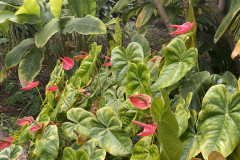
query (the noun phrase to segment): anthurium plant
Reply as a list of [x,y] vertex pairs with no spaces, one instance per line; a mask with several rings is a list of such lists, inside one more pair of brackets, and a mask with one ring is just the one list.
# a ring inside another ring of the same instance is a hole
[[[80,63],[76,63],[79,57],[72,59],[68,57],[63,57],[58,60],[49,82],[46,86],[45,98],[42,98],[42,110],[36,118],[30,117],[23,117],[18,120],[18,125],[22,127],[14,135],[0,140],[0,148],[4,150],[0,151],[0,160],[17,159],[22,151],[22,147],[30,143],[29,150],[32,159],[47,160],[61,159],[66,160],[93,160],[116,159],[147,160],[176,160],[205,159],[213,160],[216,156],[225,159],[237,160],[240,140],[240,103],[239,80],[229,72],[219,75],[199,70],[198,61],[198,51],[195,46],[193,29],[194,23],[188,22],[181,25],[171,25],[178,28],[173,34],[177,36],[171,40],[165,48],[163,54],[153,54],[147,55],[143,52],[149,46],[133,41],[126,48],[116,43],[104,64],[99,63],[99,57],[102,47],[96,43],[92,43],[90,52],[85,54]],[[39,82],[22,82],[28,85],[23,90],[37,89]]]

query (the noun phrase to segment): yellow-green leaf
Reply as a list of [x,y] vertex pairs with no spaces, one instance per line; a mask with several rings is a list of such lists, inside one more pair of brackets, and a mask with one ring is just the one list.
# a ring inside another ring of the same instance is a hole
[[15,15],[26,14],[31,14],[35,15],[40,16],[40,7],[37,2],[36,0],[24,0],[24,3],[22,7],[21,5],[21,7],[15,14]]
[[62,1],[64,0],[50,0],[50,9],[55,18],[56,18],[60,19],[61,17],[62,5]]

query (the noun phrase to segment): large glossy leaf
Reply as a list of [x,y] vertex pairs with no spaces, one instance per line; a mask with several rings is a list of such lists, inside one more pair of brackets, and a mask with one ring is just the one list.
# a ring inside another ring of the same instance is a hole
[[40,71],[41,70],[42,62],[44,58],[44,56],[45,48],[38,48],[34,47],[31,51],[27,53],[27,54],[21,61],[19,65],[18,71],[19,79],[22,84],[22,86],[25,86],[27,84],[23,84],[22,81],[32,82],[37,75]]
[[17,65],[20,61],[22,57],[29,47],[30,45],[34,44],[34,39],[32,38],[28,38],[30,39],[26,39],[22,41],[19,45],[15,47],[8,53],[7,54],[5,60],[5,66],[8,68],[10,68]]
[[84,14],[90,14],[94,16],[96,12],[96,0],[68,0],[68,2],[72,10],[72,11],[76,16],[80,18],[84,17]]
[[158,147],[154,144],[151,145],[151,141],[152,137],[150,136],[146,137],[144,137],[137,142],[133,149],[133,151],[132,156],[130,160],[159,160],[160,156],[159,157]]
[[150,49],[149,43],[145,37],[144,39],[141,35],[137,34],[133,36],[131,41],[134,42],[135,42],[139,43],[142,47],[144,55],[144,57],[146,57],[150,55],[151,53],[151,47]]
[[128,68],[127,76],[126,87],[126,98],[127,98],[134,94],[135,92],[140,91],[141,94],[147,94],[150,96],[151,96],[150,83],[150,74],[147,65],[144,63],[140,63],[137,65],[131,62]]
[[40,7],[37,2],[36,0],[24,0],[24,2],[23,7],[22,5],[20,9],[19,7],[19,9],[15,14],[15,15],[26,14],[31,14],[35,15],[40,16]]
[[[201,150],[200,148],[201,144],[200,145],[201,139],[201,137],[200,130],[197,124],[197,114],[195,110],[192,110],[190,111],[191,115],[190,119],[188,121],[188,127],[186,131],[180,138],[183,144],[183,151],[180,160],[189,160],[193,157],[194,157],[199,154]],[[196,127],[197,129],[197,130],[195,129]]]
[[106,156],[106,152],[102,149],[98,149],[97,147],[98,143],[98,140],[94,139],[92,139],[88,141],[82,145],[80,149],[84,150],[87,153],[91,160],[104,160]]
[[53,18],[49,23],[44,26],[42,30],[38,31],[35,36],[35,42],[37,46],[38,47],[42,47],[46,44],[53,34],[54,34],[61,30],[60,25],[60,20],[55,18]]
[[0,152],[0,159],[3,160],[15,160],[21,155],[22,151],[22,147],[20,146],[18,146],[13,144],[9,147],[4,149]]
[[18,24],[26,24],[24,23],[31,24],[36,24],[40,22],[41,22],[40,17],[36,15],[30,14],[19,14],[21,15],[16,15],[13,17],[9,19],[9,20],[14,22]]
[[60,19],[61,17],[62,5],[62,1],[64,0],[51,0],[49,1],[50,5],[50,8],[51,12],[54,16],[55,18]]
[[64,28],[63,33],[67,33],[65,32],[72,33],[74,31],[75,31],[80,34],[86,35],[93,34],[97,35],[100,34],[106,34],[107,32],[105,24],[99,19],[91,15],[87,15],[86,17],[82,18],[76,18],[69,20],[65,26],[65,30]]
[[126,50],[123,47],[119,46],[114,48],[111,53],[111,60],[113,76],[118,85],[124,85],[126,82],[126,78],[129,64],[132,63],[138,64],[139,63],[143,62],[144,54],[143,56],[143,51],[141,45],[135,42],[133,42],[129,44]]
[[179,81],[182,77],[184,77],[187,72],[195,65],[197,58],[197,50],[193,48],[186,50],[186,47],[184,41],[178,38],[174,38],[168,45],[165,50],[165,62],[163,67],[160,73],[159,77],[156,81],[151,87],[152,90],[155,91],[160,88],[164,88],[174,84]]
[[224,85],[220,84],[221,85],[216,85],[210,88],[206,94],[203,100],[203,104],[202,109],[199,115],[199,121],[202,137],[201,143],[202,145],[201,147],[204,158],[208,158],[207,157],[211,151],[217,151],[223,154],[225,157],[229,155],[240,142],[240,126],[238,122],[240,113],[240,92],[235,92],[230,98],[230,94]]
[[51,74],[50,79],[46,87],[47,88],[48,88],[55,85],[56,84],[57,84],[61,81],[63,76],[64,76],[64,71],[62,67],[62,62],[61,64],[60,60],[58,60],[56,65],[54,69]]
[[118,88],[115,86],[114,86],[110,88],[102,95],[105,97],[106,101],[106,106],[107,106],[113,109],[113,111],[117,114],[118,114],[118,110],[121,106],[124,101],[125,101],[124,99],[125,87],[122,86]]
[[124,7],[130,3],[136,0],[119,0],[115,5],[113,8],[113,12],[117,12]]
[[115,29],[115,33],[113,37],[115,42],[117,46],[121,46],[122,44],[122,33],[120,24],[120,20],[119,16],[116,20]]
[[81,108],[71,108],[67,113],[67,118],[74,122],[67,122],[63,123],[62,127],[65,134],[69,137],[76,140],[78,139],[78,136],[72,131],[74,130],[78,132],[79,134],[83,135],[88,136],[89,133],[87,129],[87,125],[89,120],[91,119],[95,119],[95,116],[91,113]]
[[96,116],[97,114],[98,121],[93,119],[90,120],[88,127],[90,131],[90,134],[92,138],[96,138],[99,142],[99,146],[105,150],[106,151],[115,156],[128,156],[131,154],[132,148],[133,145],[131,140],[127,133],[121,129],[122,127],[121,121],[119,120],[117,116],[112,109],[108,107],[104,107],[97,111]]
[[178,137],[178,123],[173,113],[171,112],[169,99],[164,98],[164,102],[161,98],[155,97],[153,100],[150,110],[154,120],[157,124],[157,132],[158,140],[160,144],[161,148],[160,159],[166,160],[165,159],[171,160],[175,160],[180,159],[181,154],[183,149],[182,148],[182,144],[179,138]]
[[36,139],[35,145],[35,149],[34,149],[33,153],[36,157],[37,160],[41,160],[45,159],[50,160],[55,160],[57,157],[59,148],[59,144],[58,129],[56,125],[49,125],[51,126],[47,127],[45,132],[37,134]]
[[95,73],[98,57],[101,51],[102,46],[97,46],[97,43],[93,43],[92,46],[91,50],[88,56],[82,61],[81,65],[77,71],[76,70],[75,78],[81,77],[81,86],[82,86],[86,85],[89,81],[91,77],[91,76],[95,75]]
[[[185,100],[189,92],[192,92],[193,94],[189,108],[192,109],[196,110],[198,113],[201,109],[201,106],[199,102],[199,99],[201,103],[201,100],[206,92],[210,87],[211,83],[211,80],[210,73],[206,71],[204,71],[202,72],[193,74],[192,76],[191,73],[184,79],[180,82],[179,91],[180,94]],[[200,80],[201,77],[201,82]],[[201,85],[202,82],[202,87]],[[203,85],[203,90],[202,88]],[[202,91],[204,90],[204,92]]]
[[64,149],[63,156],[63,160],[90,160],[90,159],[86,152],[80,149],[75,152],[72,148],[68,147]]
[[4,22],[6,20],[10,18],[14,17],[14,13],[7,10],[6,11],[2,11],[2,13],[0,10],[0,24]]
[[220,38],[228,27],[233,19],[240,9],[240,4],[238,1],[238,4],[237,2],[231,10],[230,9],[227,15],[225,16],[217,30],[214,37],[214,42],[216,43]]

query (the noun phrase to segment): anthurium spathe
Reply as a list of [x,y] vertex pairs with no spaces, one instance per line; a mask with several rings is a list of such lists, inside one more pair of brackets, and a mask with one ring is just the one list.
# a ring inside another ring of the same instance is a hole
[[27,122],[29,125],[32,124],[31,118],[32,119],[34,118],[32,117],[24,117],[24,118],[19,120],[17,123],[18,125],[22,126],[26,124]]
[[54,86],[47,88],[46,89],[46,90],[51,91],[56,91],[58,89],[57,85],[54,85]]
[[36,87],[39,85],[39,81],[30,83],[31,82],[27,82],[23,81],[23,83],[27,84],[27,86],[20,89],[24,90],[28,90]]
[[143,137],[148,136],[152,134],[156,131],[157,123],[153,123],[153,125],[146,124],[133,120],[132,122],[142,127],[144,127],[144,128],[143,132],[142,132],[136,135],[139,136]]
[[177,28],[177,30],[169,34],[176,35],[186,33],[188,31],[194,26],[194,23],[186,22],[188,23],[185,23],[181,25],[171,25],[169,26]]
[[135,95],[129,97],[129,98],[132,104],[136,107],[140,109],[145,109],[150,107],[151,106],[150,102],[151,104],[151,97],[145,94],[137,94]]
[[14,140],[14,138],[12,137],[7,137],[3,139],[0,139],[0,149],[2,149],[6,148],[10,146]]
[[30,132],[35,132],[42,128],[42,123],[43,122],[39,123],[33,127],[31,129],[30,127]]
[[74,64],[74,61],[70,58],[66,57],[62,58],[60,56],[60,58],[62,61],[62,65],[65,70],[69,70],[69,69],[73,68]]
[[[104,66],[111,66],[111,61],[109,62],[104,64]],[[108,59],[111,60],[111,58],[106,56],[104,57]]]
[[87,52],[81,51],[81,53],[85,54],[83,55],[83,59],[85,59],[89,54]]

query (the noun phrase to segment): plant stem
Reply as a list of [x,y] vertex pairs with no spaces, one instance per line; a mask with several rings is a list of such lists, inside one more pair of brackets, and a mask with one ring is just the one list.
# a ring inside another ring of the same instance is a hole
[[37,86],[36,88],[37,90],[41,99],[42,103],[43,106],[44,102],[40,92]]
[[201,103],[196,89],[194,80],[190,69],[189,73],[190,71],[190,78],[193,84],[196,95],[200,106],[201,106]]
[[2,140],[4,139],[0,140],[0,142],[3,142],[11,144],[11,142],[7,140]]

